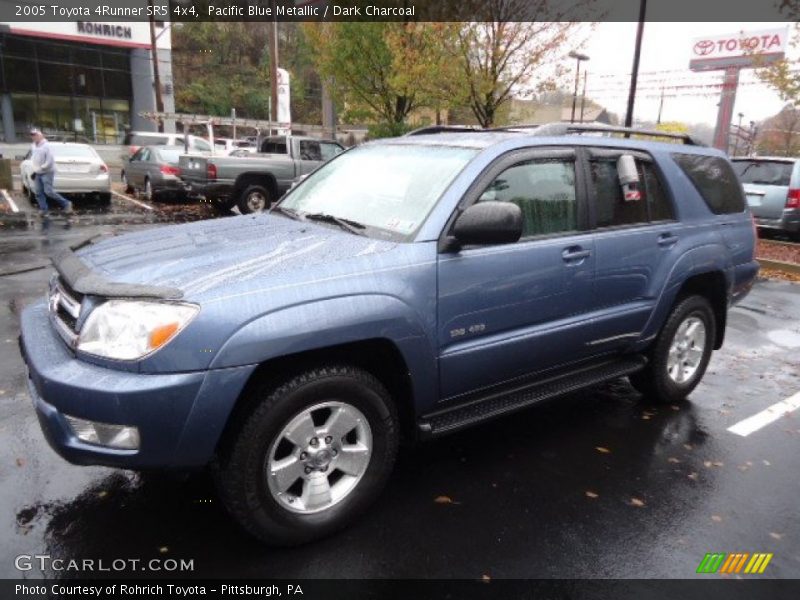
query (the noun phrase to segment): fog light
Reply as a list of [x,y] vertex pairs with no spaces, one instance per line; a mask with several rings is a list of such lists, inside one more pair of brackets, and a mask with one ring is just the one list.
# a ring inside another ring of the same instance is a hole
[[76,436],[81,440],[88,443],[114,448],[132,450],[139,449],[140,439],[138,429],[133,427],[94,422],[66,415],[66,419]]

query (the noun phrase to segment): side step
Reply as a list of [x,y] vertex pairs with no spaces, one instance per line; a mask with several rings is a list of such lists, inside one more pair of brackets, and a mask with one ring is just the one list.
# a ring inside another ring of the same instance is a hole
[[521,409],[541,401],[565,394],[609,380],[631,374],[644,368],[648,362],[644,356],[633,355],[609,361],[598,363],[545,379],[492,391],[485,395],[460,405],[431,413],[422,417],[417,425],[422,438],[434,437],[453,432],[476,423],[492,419]]

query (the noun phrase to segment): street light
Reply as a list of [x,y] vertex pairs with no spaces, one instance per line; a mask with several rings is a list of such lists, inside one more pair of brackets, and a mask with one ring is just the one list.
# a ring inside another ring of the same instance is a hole
[[738,113],[738,118],[737,131],[736,131],[734,148],[733,157],[737,156],[738,152],[738,147],[739,139],[741,135],[742,131],[741,125],[744,114],[741,112]]
[[589,61],[589,56],[575,51],[571,51],[568,56],[575,59],[577,65],[575,83],[572,104],[571,117],[570,122],[575,123],[575,116],[578,90],[580,75],[580,65],[581,61]]

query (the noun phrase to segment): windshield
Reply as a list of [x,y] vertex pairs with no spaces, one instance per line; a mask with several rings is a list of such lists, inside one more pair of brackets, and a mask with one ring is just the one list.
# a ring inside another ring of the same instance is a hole
[[59,157],[82,158],[95,158],[95,154],[91,148],[87,146],[74,145],[64,145],[52,144],[51,149],[54,156]]
[[384,233],[384,237],[402,238],[411,235],[419,228],[445,189],[473,156],[478,152],[474,149],[437,146],[401,145],[385,145],[375,144],[356,148],[323,165],[288,194],[280,204],[280,209],[289,209],[300,214],[326,214],[366,226],[368,234],[376,230]]
[[755,161],[742,160],[738,161],[733,161],[734,170],[742,183],[787,186],[789,185],[794,163],[790,162],[776,161]]

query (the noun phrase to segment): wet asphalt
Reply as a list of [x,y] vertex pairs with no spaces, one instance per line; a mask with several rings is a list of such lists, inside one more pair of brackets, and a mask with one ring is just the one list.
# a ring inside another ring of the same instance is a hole
[[[202,471],[184,478],[69,465],[46,446],[26,389],[26,373],[16,345],[20,309],[43,294],[51,272],[47,258],[59,249],[93,236],[216,216],[208,206],[155,204],[150,211],[115,196],[110,210],[91,206],[69,219],[55,215],[48,223],[27,214],[0,218],[0,578],[66,576],[48,569],[17,572],[14,558],[23,554],[45,554],[64,559],[192,559],[195,571],[172,574],[184,577],[273,578],[681,578],[721,576],[694,575],[706,552],[774,552],[774,557],[762,577],[800,578],[800,410],[744,438],[726,428],[800,391],[800,284],[761,280],[747,299],[730,313],[725,347],[714,354],[706,378],[685,404],[653,407],[622,380],[542,404],[515,415],[437,441],[403,449],[390,484],[373,508],[349,529],[312,545],[290,549],[267,549],[240,531],[221,508],[209,479]],[[154,573],[126,571],[114,575],[153,577]]]

